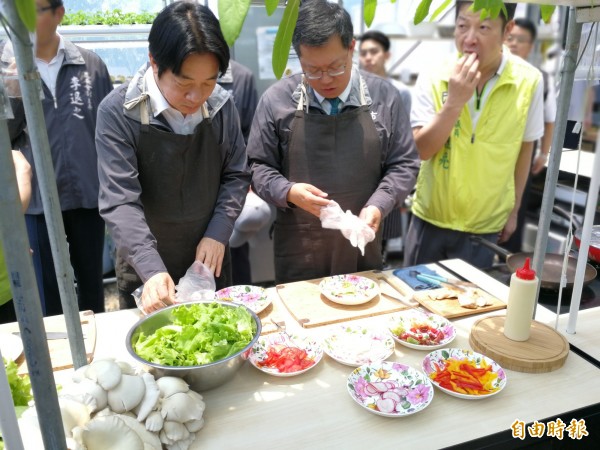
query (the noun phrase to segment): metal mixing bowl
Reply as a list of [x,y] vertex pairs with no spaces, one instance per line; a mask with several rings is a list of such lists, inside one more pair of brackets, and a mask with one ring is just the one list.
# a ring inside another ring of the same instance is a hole
[[[255,313],[245,306],[227,302],[214,301],[208,302],[192,302],[170,306],[150,314],[134,325],[127,334],[126,343],[127,350],[131,356],[157,378],[164,376],[176,376],[184,379],[194,391],[203,391],[214,388],[230,380],[245,361],[245,354],[257,341],[261,333],[261,321]],[[171,311],[175,308],[193,304],[195,303],[217,303],[227,307],[236,308],[245,308],[253,318],[256,324],[256,333],[250,343],[237,353],[221,360],[208,364],[193,366],[169,366],[153,363],[143,359],[135,353],[134,346],[138,339],[139,333],[144,332],[147,336],[159,328],[172,323]]]

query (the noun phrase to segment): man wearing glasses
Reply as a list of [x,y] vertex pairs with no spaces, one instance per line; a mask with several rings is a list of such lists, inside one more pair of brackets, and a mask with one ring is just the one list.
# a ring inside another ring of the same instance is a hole
[[[98,194],[99,190],[96,147],[94,141],[97,110],[101,101],[113,89],[108,71],[104,63],[95,53],[77,46],[62,37],[57,31],[65,13],[62,0],[35,0],[37,16],[35,53],[37,68],[41,78],[43,94],[42,104],[66,236],[69,246],[69,256],[77,282],[77,291],[80,310],[88,309],[98,312],[104,312],[103,259],[105,224],[98,211]],[[15,109],[15,119],[8,122],[12,146],[21,150],[31,165],[33,172],[31,201],[26,213],[26,221],[35,271],[43,309],[45,315],[54,315],[62,313],[62,308],[39,186],[29,138],[22,103],[18,102]],[[3,64],[11,64],[12,44],[8,43],[1,51]]]
[[[385,80],[359,70],[351,64],[355,46],[351,17],[341,6],[322,0],[308,0],[301,5],[292,41],[304,73],[281,80],[265,92],[260,101],[254,119],[248,143],[254,190],[261,197],[278,208],[274,231],[275,275],[277,283],[382,268],[380,222],[391,210],[400,206],[414,185],[419,165],[407,114],[397,90]],[[331,199],[363,220],[377,233],[374,241],[366,246],[364,256],[346,240],[338,230],[323,229],[319,219],[320,211]]]
[[[548,156],[550,150],[555,119],[556,111],[556,93],[553,85],[547,73],[542,70],[544,86],[543,94],[544,104],[544,134],[541,140],[541,144],[536,153],[531,171],[534,175],[540,172],[545,166]],[[516,55],[527,60],[534,47],[535,40],[537,36],[537,29],[535,24],[531,20],[524,18],[517,18],[510,34],[507,36],[506,43],[512,54]]]

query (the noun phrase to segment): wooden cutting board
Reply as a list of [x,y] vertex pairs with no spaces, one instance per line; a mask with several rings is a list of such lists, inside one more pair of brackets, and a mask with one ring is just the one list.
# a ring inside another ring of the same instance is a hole
[[[73,364],[69,342],[67,338],[47,340],[51,361],[53,371],[65,369],[73,367]],[[84,338],[84,342],[88,363],[92,362],[96,344],[96,331],[95,316],[93,312],[88,310],[80,312],[80,317]],[[43,319],[46,332],[66,332],[66,325],[64,315],[49,316]],[[18,373],[23,374],[28,373],[28,370],[24,355],[21,355],[16,364],[20,364]],[[14,324],[15,329],[9,331],[19,331],[18,324]]]
[[436,299],[436,296],[445,294],[449,291],[444,288],[439,289],[434,289],[423,291],[417,291],[413,294],[413,298],[423,306],[432,312],[449,319],[498,310],[506,309],[506,303],[484,291],[479,289],[480,294],[488,300],[488,305],[474,309],[465,308],[460,305],[457,297],[453,298]]
[[[436,297],[449,291],[445,288],[424,290],[420,291],[414,291],[405,283],[396,276],[388,274],[383,274],[384,279],[404,296],[413,299],[430,311],[449,319],[452,318],[462,317],[486,312],[505,309],[506,303],[479,288],[479,292],[488,300],[490,304],[476,309],[470,309],[462,307],[457,298],[440,299],[436,299]],[[441,272],[441,274],[446,275],[441,269],[436,268],[436,271]]]
[[[272,333],[278,330],[277,326],[272,322],[275,322],[283,326],[284,324],[284,320],[278,305],[277,306],[277,302],[271,302],[271,304],[266,308],[258,314],[261,321],[262,328],[261,335]],[[274,291],[269,295],[277,295]]]
[[[383,295],[378,295],[368,302],[360,305],[342,305],[330,301],[320,293],[319,284],[322,278],[278,285],[276,289],[282,301],[296,321],[306,328],[311,328],[351,320],[395,312],[407,309],[407,305]],[[368,271],[355,274],[369,278],[377,282],[381,276],[381,271]]]
[[504,327],[505,315],[481,318],[472,327],[469,339],[469,343],[473,349],[493,359],[504,368],[527,373],[543,373],[555,370],[563,366],[568,356],[570,348],[567,339],[553,328],[536,321],[532,322],[530,337],[527,341],[520,342],[511,340],[504,335]]

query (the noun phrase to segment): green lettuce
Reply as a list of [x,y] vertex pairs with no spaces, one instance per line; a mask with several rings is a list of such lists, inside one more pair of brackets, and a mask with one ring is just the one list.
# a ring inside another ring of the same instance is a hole
[[151,334],[140,333],[134,345],[134,351],[142,358],[153,363],[169,366],[191,366],[207,364],[224,359],[240,351],[250,343],[256,333],[256,324],[252,316],[245,308],[224,306],[217,303],[198,303],[196,304],[185,304],[173,309],[171,313],[173,320],[172,324],[160,328]]
[[31,392],[31,385],[29,376],[25,375],[21,377],[17,374],[18,368],[14,361],[8,361],[3,358],[5,368],[8,381],[10,388],[14,406],[27,406],[29,401],[33,398]]

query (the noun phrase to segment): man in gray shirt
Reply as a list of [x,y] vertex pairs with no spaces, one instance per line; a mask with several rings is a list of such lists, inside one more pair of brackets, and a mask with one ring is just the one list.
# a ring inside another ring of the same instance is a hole
[[228,242],[248,190],[250,177],[239,119],[229,93],[216,84],[219,74],[226,71],[229,60],[229,50],[214,14],[205,6],[190,2],[175,2],[163,9],[154,21],[149,36],[150,65],[142,67],[130,83],[120,86],[100,105],[96,137],[100,180],[100,212],[106,221],[117,248],[118,263],[116,268],[120,296],[126,297],[144,282],[142,301],[145,311],[153,311],[175,301],[175,285],[194,261],[200,261],[215,275],[217,289],[231,285],[231,274]]
[[[274,232],[275,273],[277,282],[287,282],[372,269],[382,269],[380,223],[386,215],[401,204],[414,185],[419,164],[407,114],[397,90],[384,79],[358,70],[351,64],[355,43],[350,16],[340,5],[321,0],[302,3],[292,41],[304,73],[280,80],[266,91],[259,102],[248,142],[248,149],[254,191],[265,200],[278,208]],[[321,209],[331,201],[336,201],[344,211],[349,210],[360,218],[377,233],[374,241],[366,246],[364,255],[336,230],[322,229],[319,217]]]

